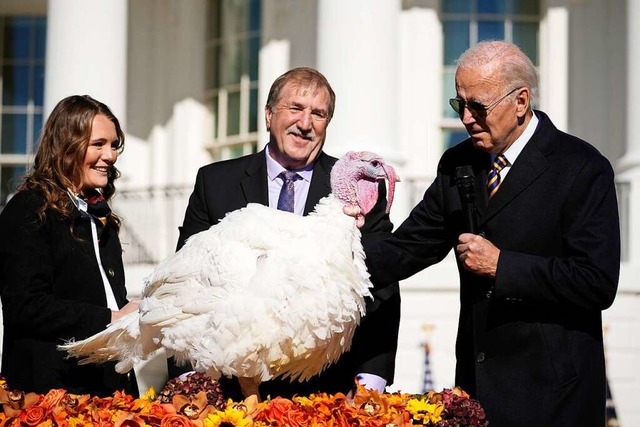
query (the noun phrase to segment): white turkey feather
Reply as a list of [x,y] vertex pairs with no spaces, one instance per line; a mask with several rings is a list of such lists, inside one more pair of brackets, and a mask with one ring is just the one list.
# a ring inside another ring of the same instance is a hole
[[[159,264],[146,279],[138,312],[124,317],[93,337],[60,346],[71,355],[83,358],[79,363],[91,363],[119,359],[118,370],[125,373],[136,362],[162,347],[179,362],[188,360],[197,371],[204,371],[216,379],[223,375],[262,381],[278,376],[303,381],[320,372],[350,348],[354,332],[365,312],[365,298],[371,297],[369,276],[366,269],[359,231],[353,217],[344,214],[345,198],[331,194],[320,201],[310,215],[303,217],[254,203],[230,213],[218,224],[189,238],[182,249]],[[395,182],[395,172],[372,153],[357,153],[356,161],[372,163],[363,174],[377,186],[375,179],[389,178],[390,186]]]

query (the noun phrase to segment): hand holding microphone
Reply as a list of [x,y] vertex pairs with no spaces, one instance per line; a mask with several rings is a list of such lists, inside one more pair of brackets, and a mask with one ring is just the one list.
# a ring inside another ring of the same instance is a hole
[[457,166],[455,173],[455,181],[460,197],[465,223],[465,227],[468,233],[464,233],[459,236],[459,243],[456,247],[459,259],[466,270],[479,275],[489,277],[495,277],[500,250],[488,240],[484,238],[483,233],[477,234],[477,214],[475,200],[475,177],[471,165]]
[[464,166],[457,166],[455,173],[455,182],[459,193],[462,206],[462,211],[465,216],[466,226],[466,231],[476,234],[477,220],[475,200],[475,179],[473,170],[471,166],[466,165]]

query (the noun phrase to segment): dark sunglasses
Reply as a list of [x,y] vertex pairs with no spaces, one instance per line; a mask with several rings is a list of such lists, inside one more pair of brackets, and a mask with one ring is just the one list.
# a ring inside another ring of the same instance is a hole
[[452,108],[457,114],[462,115],[465,107],[469,110],[472,115],[486,117],[492,109],[508,96],[522,88],[518,87],[513,89],[509,92],[498,99],[492,102],[486,106],[480,102],[474,101],[466,101],[457,97],[449,99],[449,103]]

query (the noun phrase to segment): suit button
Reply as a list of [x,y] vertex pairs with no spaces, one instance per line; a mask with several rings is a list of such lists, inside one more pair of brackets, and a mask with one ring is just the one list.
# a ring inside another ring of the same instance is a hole
[[109,268],[108,271],[108,275],[113,278],[115,276],[115,272],[113,268]]
[[485,358],[485,354],[483,352],[479,352],[477,355],[476,359],[477,363],[481,363],[484,362]]
[[492,294],[492,290],[488,290],[486,294],[486,298],[489,299],[491,298]]

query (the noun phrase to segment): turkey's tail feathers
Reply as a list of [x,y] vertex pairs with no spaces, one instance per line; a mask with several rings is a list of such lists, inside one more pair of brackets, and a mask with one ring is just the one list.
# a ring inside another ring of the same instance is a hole
[[120,373],[125,373],[131,370],[135,361],[140,359],[140,347],[138,340],[140,333],[138,312],[132,312],[112,323],[103,331],[81,341],[70,341],[63,345],[58,346],[58,350],[67,351],[69,356],[79,358],[79,364],[100,363],[117,360],[116,371]]

